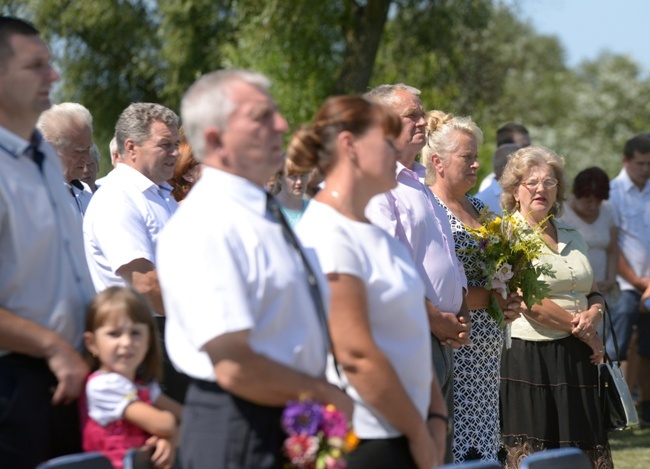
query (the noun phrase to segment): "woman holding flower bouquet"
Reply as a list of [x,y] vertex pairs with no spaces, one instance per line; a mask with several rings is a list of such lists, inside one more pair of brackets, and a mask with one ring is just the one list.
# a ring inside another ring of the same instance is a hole
[[499,460],[500,439],[499,416],[499,371],[503,337],[502,323],[511,321],[518,316],[520,297],[515,293],[505,299],[498,295],[494,295],[506,316],[499,322],[488,314],[487,308],[492,294],[491,290],[484,288],[487,282],[485,268],[481,265],[476,241],[469,229],[482,227],[480,218],[484,205],[482,201],[466,194],[477,183],[478,159],[478,148],[482,142],[482,132],[469,117],[458,117],[438,111],[429,111],[427,115],[427,145],[423,149],[423,156],[427,169],[427,182],[439,202],[446,210],[452,227],[457,255],[465,268],[469,286],[466,300],[470,311],[473,326],[470,335],[471,344],[465,345],[454,351],[454,438],[453,443],[454,463],[472,459]]
[[603,343],[596,330],[603,312],[603,299],[597,291],[593,273],[587,257],[587,246],[578,231],[553,219],[561,214],[565,191],[564,160],[552,151],[542,147],[528,147],[517,151],[509,161],[500,182],[503,188],[502,205],[505,211],[512,212],[536,231],[533,235],[543,240],[541,257],[532,263],[549,265],[554,274],[539,277],[550,286],[550,294],[512,323],[512,348],[503,352],[501,389],[502,433],[508,454],[507,467],[517,467],[525,455],[546,449],[569,446],[579,447],[588,454],[596,468],[612,468],[611,450],[603,426],[598,394],[597,364],[602,360],[604,352]]
[[332,365],[327,376],[344,387],[355,402],[353,428],[361,442],[348,458],[348,468],[430,468],[442,463],[446,438],[447,412],[432,366],[429,329],[424,300],[424,286],[406,248],[383,230],[369,223],[365,216],[365,208],[370,198],[394,187],[397,152],[395,142],[402,129],[400,117],[389,109],[358,96],[343,96],[328,99],[318,112],[312,125],[298,130],[293,136],[291,157],[296,166],[308,170],[317,165],[325,176],[325,187],[312,200],[297,227],[297,232],[306,248],[316,251],[323,272],[327,275],[331,292],[331,309],[329,321],[334,353],[342,368],[341,380]]

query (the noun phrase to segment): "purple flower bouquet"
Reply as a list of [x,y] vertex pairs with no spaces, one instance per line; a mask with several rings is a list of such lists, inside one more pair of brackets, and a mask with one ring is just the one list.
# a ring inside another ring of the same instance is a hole
[[344,414],[332,405],[324,405],[309,399],[304,400],[288,402],[282,416],[282,427],[288,436],[284,443],[284,450],[289,460],[289,467],[294,468],[319,469],[345,469],[347,465],[345,455],[355,448],[358,441],[354,433],[349,427]]

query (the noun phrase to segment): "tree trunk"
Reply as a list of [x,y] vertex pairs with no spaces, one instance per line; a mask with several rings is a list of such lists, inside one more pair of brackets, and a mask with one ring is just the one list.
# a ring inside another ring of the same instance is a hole
[[351,93],[362,93],[366,91],[372,75],[375,59],[388,15],[391,0],[367,0],[365,6],[359,5],[356,0],[347,0],[345,16],[342,26],[346,44],[341,70],[336,85],[336,92],[340,94]]

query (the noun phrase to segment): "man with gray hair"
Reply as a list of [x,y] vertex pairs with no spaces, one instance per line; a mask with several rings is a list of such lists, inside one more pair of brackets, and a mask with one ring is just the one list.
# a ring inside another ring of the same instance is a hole
[[[450,224],[445,211],[437,202],[429,189],[423,182],[426,170],[424,166],[414,160],[426,142],[425,130],[426,120],[418,89],[401,83],[393,85],[381,85],[366,93],[366,98],[390,107],[402,118],[402,132],[395,144],[400,153],[396,171],[397,187],[388,192],[374,197],[367,206],[366,215],[371,221],[402,242],[410,252],[426,288],[425,300],[432,337],[432,357],[435,368],[448,409],[448,426],[453,422],[453,349],[469,343],[469,335],[471,323],[464,297],[467,290],[467,281],[463,267],[456,256],[453,236]],[[447,438],[445,461],[452,462],[451,438]]]
[[[280,426],[281,414],[286,403],[306,395],[321,403],[332,403],[351,417],[352,403],[345,393],[324,379],[329,338],[320,293],[327,279],[312,267],[314,258],[303,252],[273,199],[263,189],[266,182],[283,164],[282,137],[288,126],[268,90],[270,82],[260,74],[239,70],[223,70],[205,75],[192,85],[182,99],[182,114],[185,132],[197,160],[205,164],[202,175],[160,237],[158,249],[158,266],[169,324],[166,338],[172,362],[192,378],[186,400],[181,430],[182,466],[195,468],[234,467],[245,469],[283,468],[282,446],[285,436]],[[188,258],[193,268],[187,269]]]
[[[100,292],[111,286],[131,286],[148,299],[156,317],[160,329],[164,330],[164,308],[155,263],[155,250],[159,234],[178,206],[171,194],[172,187],[166,182],[172,175],[178,155],[179,138],[178,134],[179,120],[175,113],[162,105],[150,103],[133,103],[122,112],[116,124],[115,135],[118,151],[123,158],[93,197],[84,218],[84,235],[87,260],[96,290]],[[173,369],[168,366],[165,370],[165,380],[162,384],[166,393],[175,399],[182,400],[184,391],[181,379],[173,374]]]
[[73,203],[83,216],[92,196],[91,189],[81,182],[86,165],[92,162],[90,154],[93,143],[92,117],[88,109],[82,105],[77,103],[66,102],[53,106],[41,114],[36,127],[41,131],[43,138],[55,148],[63,167],[66,186],[71,195]]
[[122,162],[122,158],[118,150],[116,137],[113,137],[109,143],[109,152],[111,160],[111,164],[113,169],[105,176],[96,180],[95,184],[97,188],[101,187],[106,179],[113,171],[116,167],[119,162]]
[[518,150],[523,147],[519,144],[511,143],[500,145],[495,151],[492,158],[492,162],[494,174],[494,178],[488,186],[475,196],[487,206],[489,211],[493,212],[500,216],[503,214],[500,202],[500,198],[502,190],[498,182],[502,175],[509,158]]
[[96,183],[100,160],[101,156],[98,146],[93,142],[90,153],[90,158],[89,162],[85,165],[81,180],[83,182],[89,187],[92,193],[96,192],[97,188],[98,187]]

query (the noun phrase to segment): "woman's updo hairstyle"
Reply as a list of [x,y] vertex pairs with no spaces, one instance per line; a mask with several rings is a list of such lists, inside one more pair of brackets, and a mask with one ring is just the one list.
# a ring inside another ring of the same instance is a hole
[[287,158],[302,172],[307,172],[316,166],[326,176],[335,161],[335,146],[338,135],[346,130],[356,136],[361,136],[374,125],[380,125],[385,134],[394,138],[399,138],[402,126],[400,117],[389,108],[381,104],[371,102],[358,95],[329,97],[318,111],[312,125],[299,128],[293,135],[287,149]]
[[427,122],[426,133],[427,144],[422,148],[422,156],[426,169],[426,184],[433,184],[436,174],[431,159],[432,155],[436,154],[443,160],[451,153],[456,150],[457,143],[456,139],[451,136],[454,132],[459,131],[472,136],[476,141],[478,148],[483,144],[483,134],[479,127],[474,123],[470,117],[459,117],[437,110],[433,110],[426,113],[426,120]]

